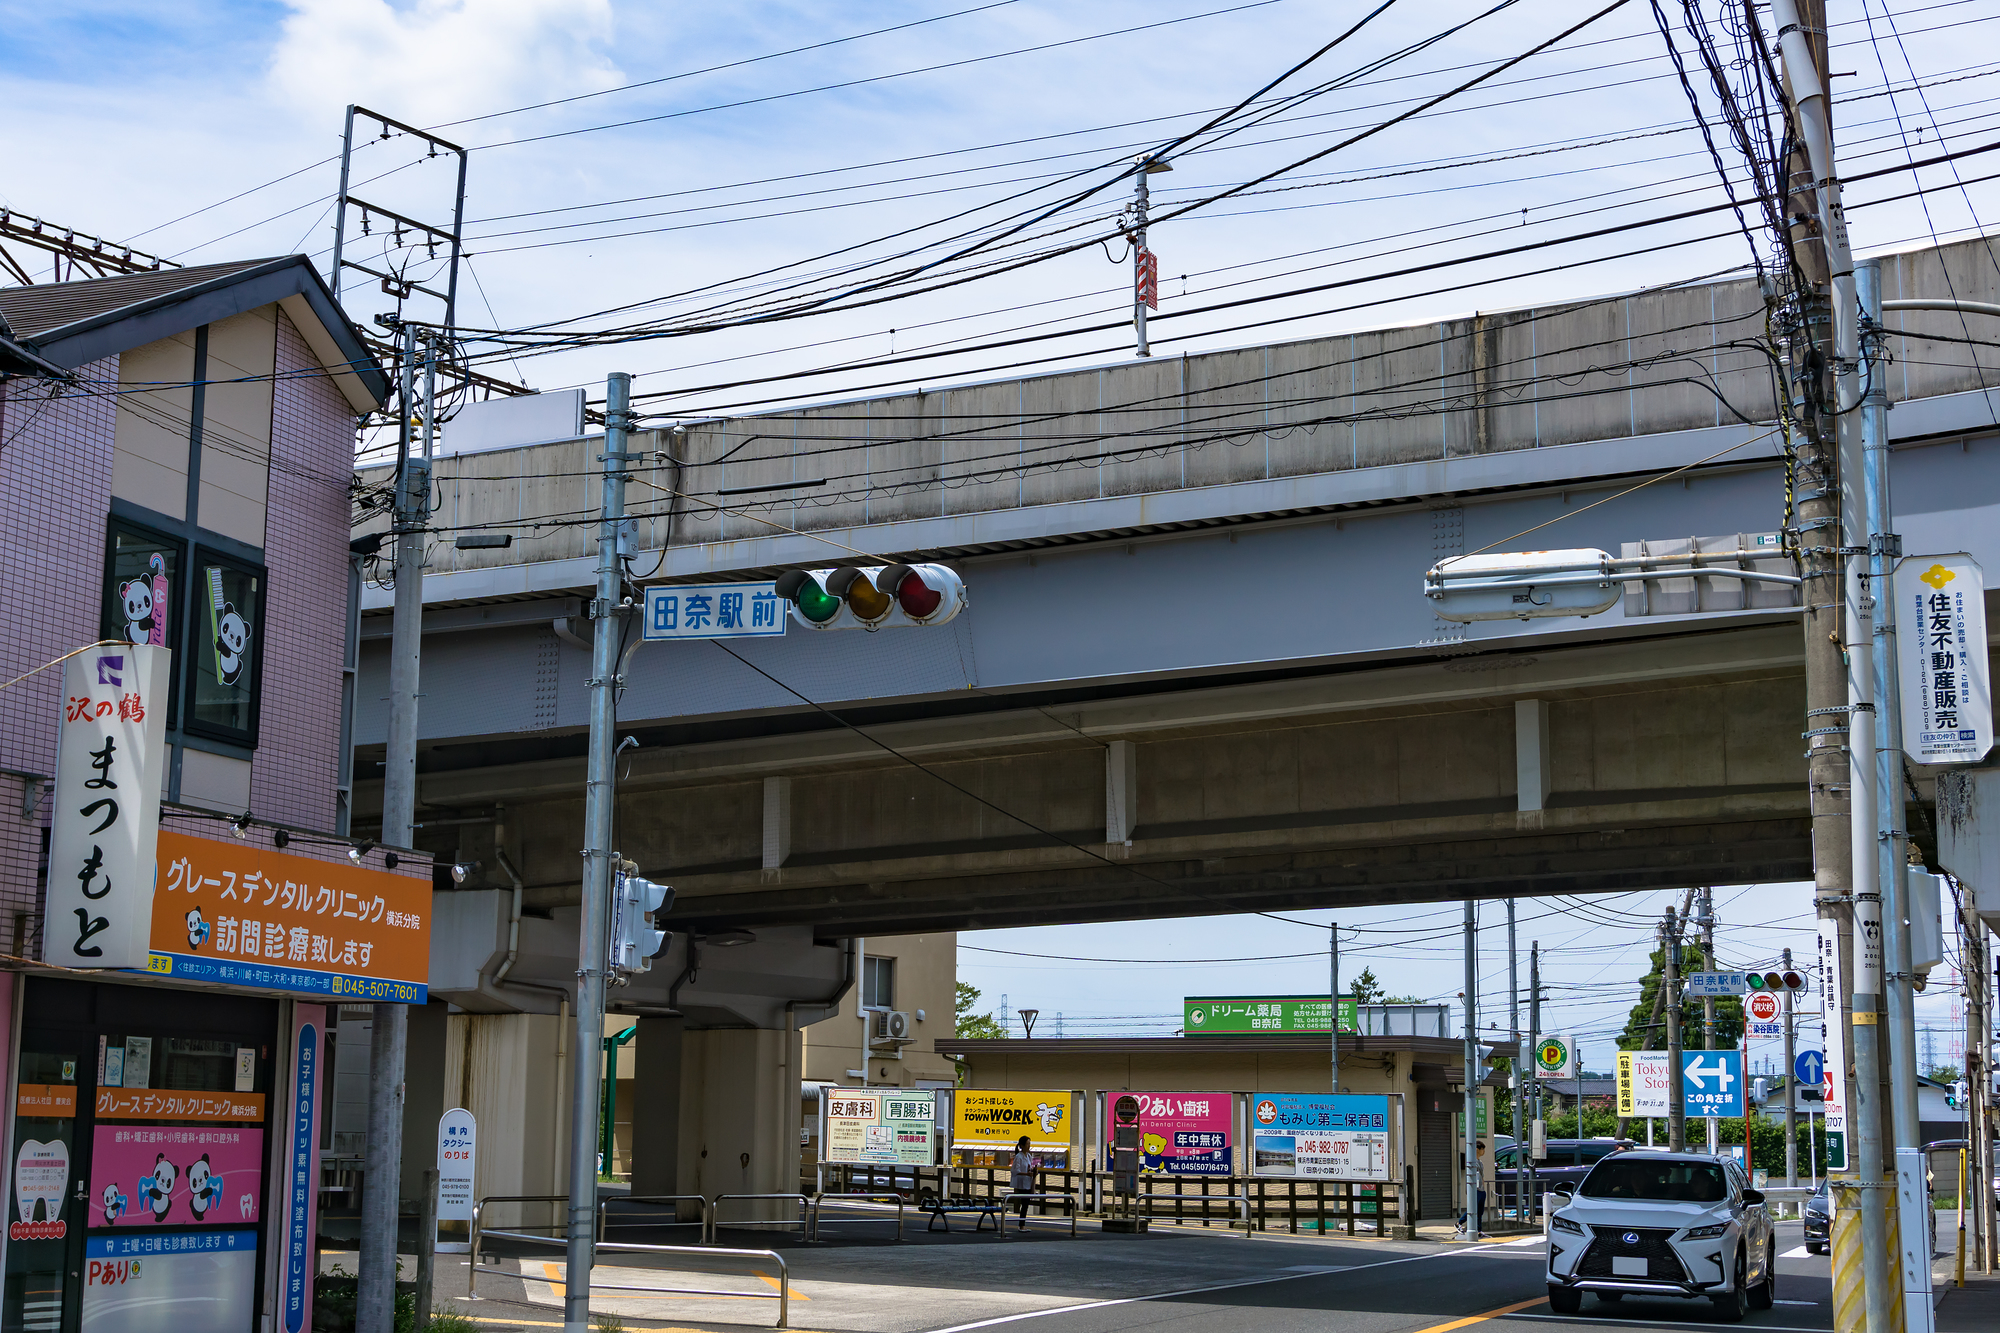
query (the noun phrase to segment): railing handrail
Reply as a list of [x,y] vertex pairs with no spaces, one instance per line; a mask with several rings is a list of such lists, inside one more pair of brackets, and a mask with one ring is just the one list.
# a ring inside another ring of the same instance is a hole
[[692,1201],[700,1204],[700,1216],[693,1221],[683,1222],[678,1220],[623,1223],[627,1225],[682,1226],[695,1224],[701,1227],[702,1243],[708,1243],[712,1204],[706,1195],[696,1194],[629,1195],[599,1196],[597,1235],[602,1236],[606,1227],[610,1204],[616,1203],[651,1204],[675,1203]]
[[[802,1241],[810,1239],[812,1204],[811,1197],[802,1193],[771,1192],[773,1193],[716,1194],[708,1207],[705,1243],[712,1245],[719,1233],[719,1205],[726,1200],[796,1200],[800,1206],[799,1223]],[[791,1223],[780,1220],[780,1224],[787,1226]]]
[[[811,1221],[809,1239],[817,1241],[822,1211],[827,1200],[831,1197],[837,1204],[894,1203],[896,1210],[896,1239],[899,1244],[903,1239],[905,1202],[898,1193],[849,1194],[821,1191],[811,1201]],[[835,1221],[866,1222],[874,1219],[836,1219]]]
[[1157,1202],[1178,1200],[1205,1203],[1212,1201],[1223,1202],[1240,1205],[1245,1226],[1244,1238],[1250,1238],[1254,1229],[1249,1198],[1247,1192],[1243,1194],[1223,1195],[1216,1194],[1196,1195],[1134,1194],[1134,1198],[1147,1206],[1146,1211],[1151,1212],[1151,1205]]
[[[759,1291],[743,1292],[590,1283],[591,1290],[644,1292],[665,1295],[725,1296],[733,1298],[775,1299],[780,1303],[776,1328],[788,1328],[789,1292],[788,1264],[776,1250],[661,1245],[632,1242],[598,1242],[594,1252],[674,1254],[707,1257],[768,1259],[778,1270],[777,1291],[768,1293]],[[567,1245],[566,1238],[537,1236],[526,1233],[491,1231],[484,1234],[525,1242],[556,1246]],[[472,1284],[478,1272],[480,1231],[474,1229],[467,1297],[472,1297]],[[559,1280],[522,1274],[525,1279],[555,1283]],[[566,1268],[562,1284],[567,1286],[568,1274]],[[480,1207],[475,1203],[475,1221]]]
[[1007,1234],[1005,1224],[1006,1206],[1017,1202],[1022,1205],[1021,1224],[1024,1230],[1028,1219],[1026,1205],[1030,1203],[1060,1203],[1065,1205],[1072,1239],[1077,1237],[1077,1222],[1082,1204],[1080,1193],[1032,1192],[1023,1192],[996,1196],[995,1201],[1003,1207],[999,1217],[1001,1239],[1006,1239]]

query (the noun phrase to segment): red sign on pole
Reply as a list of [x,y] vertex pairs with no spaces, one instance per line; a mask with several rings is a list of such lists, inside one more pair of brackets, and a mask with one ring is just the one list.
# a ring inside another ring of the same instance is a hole
[[1780,1013],[1780,1005],[1776,996],[1768,992],[1759,991],[1751,994],[1746,1000],[1745,1007],[1751,1020],[1762,1022],[1776,1021]]
[[1156,254],[1141,246],[1136,252],[1135,263],[1135,300],[1144,304],[1150,309],[1158,309],[1158,267]]

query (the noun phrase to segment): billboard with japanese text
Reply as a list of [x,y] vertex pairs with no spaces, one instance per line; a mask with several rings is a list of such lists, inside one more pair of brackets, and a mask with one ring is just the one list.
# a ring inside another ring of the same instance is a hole
[[338,862],[315,860],[245,843],[204,839],[163,830],[158,837],[158,888],[152,904],[152,950],[145,969],[155,974],[247,987],[338,997],[344,1000],[424,1003],[427,996],[431,894],[430,880]]
[[1051,1160],[1067,1154],[1073,1137],[1070,1116],[1073,1093],[1067,1090],[1022,1090],[962,1089],[954,1093],[953,1150],[1001,1156],[1012,1152],[1021,1136],[1030,1139],[1030,1150]]
[[[1257,1033],[1328,1032],[1334,1007],[1326,997],[1305,996],[1277,997],[1210,997],[1184,997],[1184,1034],[1190,1036]],[[1358,1031],[1358,1004],[1351,998],[1342,997],[1338,1007],[1341,1032]]]
[[[1232,1095],[1228,1093],[1132,1093],[1139,1106],[1138,1122],[1141,1170],[1172,1175],[1201,1175],[1224,1176],[1232,1174]],[[1107,1130],[1101,1140],[1109,1144],[1113,1135]]]
[[1389,1098],[1382,1095],[1256,1094],[1251,1097],[1252,1145],[1252,1173],[1259,1176],[1345,1180],[1387,1180],[1391,1178],[1389,1147],[1390,1117]]
[[838,1163],[863,1163],[928,1166],[934,1161],[935,1091],[869,1090],[862,1092],[828,1088],[825,1092],[827,1117],[822,1160]]
[[133,1226],[252,1225],[261,1219],[264,1130],[225,1124],[183,1125],[112,1124],[95,1126],[90,1171],[89,1226],[92,1230]]

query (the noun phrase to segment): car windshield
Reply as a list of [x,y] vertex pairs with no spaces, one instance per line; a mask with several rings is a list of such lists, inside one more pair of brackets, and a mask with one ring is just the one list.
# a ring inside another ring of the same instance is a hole
[[1712,1204],[1727,1198],[1727,1184],[1722,1166],[1713,1163],[1617,1156],[1601,1161],[1584,1180],[1579,1191],[1584,1197]]

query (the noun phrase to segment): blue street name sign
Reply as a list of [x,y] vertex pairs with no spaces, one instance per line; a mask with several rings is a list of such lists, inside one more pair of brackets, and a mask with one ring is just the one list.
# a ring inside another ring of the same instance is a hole
[[1740,1117],[1744,1115],[1744,1094],[1741,1051],[1689,1051],[1683,1053],[1682,1068],[1685,1114],[1690,1117]]
[[648,642],[688,639],[721,639],[784,635],[788,607],[775,591],[774,582],[711,585],[673,585],[646,588],[641,638]]
[[1728,997],[1745,995],[1749,989],[1747,974],[1743,972],[1695,972],[1685,975],[1683,982],[1683,993],[1690,997]]

